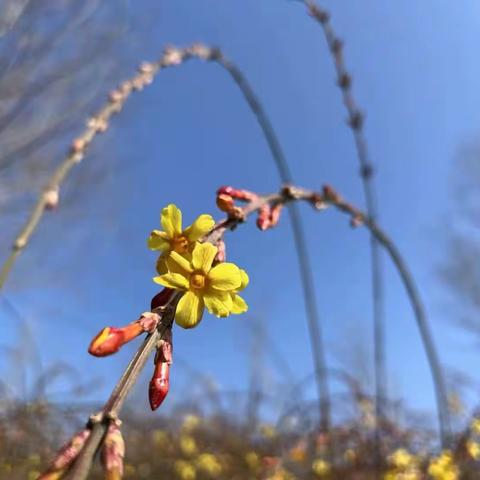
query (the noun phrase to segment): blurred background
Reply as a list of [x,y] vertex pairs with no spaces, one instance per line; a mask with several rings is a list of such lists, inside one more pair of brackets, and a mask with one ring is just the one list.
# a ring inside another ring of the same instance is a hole
[[[379,448],[375,419],[375,377],[369,235],[365,228],[351,229],[346,218],[331,210],[320,214],[300,204],[326,357],[333,423],[344,460],[335,462],[328,456],[318,432],[317,392],[301,280],[290,221],[286,214],[276,229],[261,233],[251,220],[228,237],[228,258],[248,271],[251,282],[244,294],[250,308],[245,315],[220,319],[207,315],[195,331],[174,330],[175,355],[169,396],[158,412],[149,412],[147,393],[151,363],[129,399],[125,419],[129,478],[374,478],[370,449],[381,453],[382,472],[397,466],[391,455],[403,446],[413,455],[440,455],[434,388],[410,304],[395,269],[386,255],[382,255],[384,299],[387,431]],[[215,206],[215,189],[224,184],[259,192],[274,192],[282,185],[263,134],[237,86],[218,64],[194,61],[160,73],[151,86],[131,97],[105,134],[96,138],[80,166],[74,168],[61,188],[59,208],[45,216],[0,293],[1,344],[0,363],[1,478],[34,478],[52,452],[104,402],[140,342],[135,340],[114,356],[98,359],[86,353],[91,338],[103,327],[125,325],[147,309],[158,288],[154,282],[156,254],[146,248],[146,238],[158,226],[161,208],[172,202],[182,209],[186,225],[203,212],[221,217]],[[110,89],[133,74],[140,61],[157,61],[166,45],[186,46],[199,41],[218,48],[240,68],[261,101],[283,146],[295,184],[316,190],[328,182],[357,206],[365,206],[357,156],[331,57],[321,28],[301,2],[280,0],[131,2],[3,0],[0,4],[0,250],[2,262],[54,168],[61,163],[73,138],[83,130],[86,119],[102,106]],[[453,430],[460,438],[471,425],[478,402],[478,369],[480,286],[479,254],[480,112],[478,45],[480,38],[480,5],[474,1],[383,2],[323,1],[337,35],[344,41],[345,62],[353,80],[353,93],[366,118],[364,133],[373,165],[379,222],[400,249],[419,287],[443,369]],[[161,459],[135,449],[144,434]],[[469,455],[462,478],[474,478],[475,455]],[[334,463],[346,468],[340,476]]]

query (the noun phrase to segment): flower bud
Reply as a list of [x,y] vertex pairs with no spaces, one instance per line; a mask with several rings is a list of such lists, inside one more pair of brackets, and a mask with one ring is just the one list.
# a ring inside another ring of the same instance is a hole
[[172,362],[172,335],[171,328],[165,332],[155,355],[155,366],[154,373],[149,385],[149,401],[152,410],[156,410],[163,402],[167,395],[169,390],[169,382],[170,366]]
[[38,480],[57,480],[61,478],[73,462],[77,457],[83,447],[91,432],[91,429],[84,429],[73,436],[70,441],[61,448],[46,472],[45,472],[39,476]]
[[259,229],[263,231],[267,230],[271,225],[270,217],[271,213],[270,205],[266,204],[259,208],[256,223]]
[[119,426],[117,422],[112,422],[109,426],[107,432],[102,448],[101,457],[102,464],[104,468],[106,480],[122,480],[124,467],[123,462],[125,454],[125,444]]
[[270,227],[273,227],[277,225],[279,221],[283,207],[283,205],[279,203],[279,204],[274,205],[271,210],[270,217]]
[[165,288],[151,299],[151,309],[152,311],[162,306],[166,305],[174,291],[173,289]]
[[155,366],[154,373],[149,385],[149,400],[150,406],[153,411],[157,409],[163,402],[167,395],[169,390],[169,381],[170,365],[166,362],[158,362]]
[[218,208],[222,211],[228,213],[235,207],[233,198],[230,195],[223,193],[217,195],[216,202]]
[[138,321],[121,328],[109,327],[105,327],[92,341],[88,350],[90,354],[98,357],[107,356],[117,352],[122,346],[144,332],[141,324]]

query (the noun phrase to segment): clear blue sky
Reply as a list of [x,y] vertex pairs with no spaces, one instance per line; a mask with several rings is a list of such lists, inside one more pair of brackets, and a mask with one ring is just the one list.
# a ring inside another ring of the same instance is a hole
[[[104,326],[126,324],[147,308],[156,286],[153,282],[155,255],[147,250],[145,241],[151,229],[158,226],[160,208],[173,201],[190,221],[201,213],[216,213],[213,194],[219,185],[228,184],[264,192],[276,190],[280,182],[261,132],[234,83],[218,66],[194,61],[161,74],[151,88],[133,97],[107,134],[98,140],[85,162],[106,162],[110,173],[84,196],[74,189],[78,170],[73,171],[67,189],[68,206],[46,219],[18,264],[5,293],[29,321],[39,343],[44,363],[73,362],[85,380],[98,374],[104,382],[90,397],[101,400],[113,385],[136,345],[108,359],[95,359],[85,352],[91,337]],[[480,108],[478,46],[480,39],[480,4],[473,0],[453,3],[448,0],[387,2],[345,0],[325,3],[333,15],[333,26],[346,43],[346,61],[354,79],[353,89],[359,104],[367,113],[366,134],[375,167],[381,223],[398,244],[418,281],[444,362],[475,376],[473,342],[452,327],[447,290],[438,282],[436,271],[444,253],[445,218],[449,210],[453,161],[460,147],[478,135]],[[129,7],[137,11],[124,38],[127,54],[120,68],[126,78],[135,67],[134,59],[156,59],[166,44],[186,45],[199,40],[217,46],[244,71],[269,113],[286,153],[296,183],[313,189],[328,181],[353,202],[364,205],[352,135],[344,123],[346,115],[334,79],[334,71],[321,30],[298,2],[273,0],[197,1],[178,0],[166,2],[140,1]],[[175,353],[228,389],[244,389],[248,383],[249,324],[262,318],[275,347],[284,354],[298,381],[312,370],[298,269],[287,216],[276,230],[261,234],[251,222],[229,236],[228,258],[247,269],[252,282],[244,294],[250,306],[249,314],[220,320],[208,315],[195,331],[174,331]],[[302,207],[330,366],[356,367],[359,348],[371,353],[371,310],[368,236],[363,229],[351,230],[344,218],[333,212],[315,214]],[[390,392],[406,398],[412,407],[431,410],[434,404],[430,378],[411,311],[396,273],[385,259],[387,324]],[[173,370],[171,400],[186,392],[181,383],[185,373],[180,365]],[[18,341],[12,315],[7,315],[6,344]],[[139,387],[146,402],[147,382]],[[149,21],[139,20],[139,8]]]

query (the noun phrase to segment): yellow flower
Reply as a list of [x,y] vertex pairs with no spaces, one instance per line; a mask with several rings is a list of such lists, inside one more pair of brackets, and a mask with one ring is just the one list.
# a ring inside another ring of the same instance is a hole
[[213,219],[210,215],[201,215],[188,227],[184,231],[182,228],[182,213],[174,204],[170,204],[162,210],[161,217],[161,223],[163,231],[157,230],[153,230],[148,240],[148,247],[153,250],[160,250],[162,253],[159,258],[157,264],[157,271],[161,274],[167,273],[167,269],[165,263],[169,253],[173,251],[189,258],[196,242],[213,228],[215,223]]
[[242,297],[237,294],[237,292],[241,291],[248,286],[249,280],[248,274],[243,269],[239,269],[241,278],[241,283],[239,287],[232,293],[231,292],[232,306],[231,313],[236,314],[240,314],[245,312],[248,310],[248,306]]
[[312,465],[312,469],[316,476],[320,477],[325,476],[327,476],[330,472],[330,464],[324,460],[322,459],[317,459],[313,461]]
[[226,317],[235,311],[234,303],[242,305],[242,311],[246,311],[247,305],[236,292],[241,289],[244,276],[236,265],[229,263],[221,263],[211,267],[218,250],[215,246],[209,243],[197,243],[192,251],[191,260],[186,259],[176,252],[172,251],[166,261],[168,273],[154,278],[154,281],[166,287],[186,292],[180,300],[177,306],[175,317],[176,323],[185,328],[193,328],[201,321],[204,308],[218,317]]
[[475,434],[479,434],[480,436],[480,418],[474,418],[471,424],[471,431]]
[[222,471],[222,466],[217,458],[212,454],[208,453],[200,454],[196,462],[198,468],[203,471],[214,477],[220,475]]
[[469,454],[474,460],[476,460],[480,459],[480,444],[472,440],[468,440],[466,444],[466,447]]

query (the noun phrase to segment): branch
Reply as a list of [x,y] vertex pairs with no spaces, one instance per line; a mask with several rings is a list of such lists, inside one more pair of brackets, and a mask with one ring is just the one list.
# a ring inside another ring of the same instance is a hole
[[[321,26],[330,51],[336,73],[338,86],[341,92],[343,102],[348,114],[348,124],[353,134],[358,159],[360,167],[360,172],[366,204],[366,211],[369,218],[373,220],[377,220],[377,209],[376,194],[373,182],[374,169],[369,157],[366,139],[363,132],[364,120],[364,115],[358,107],[352,92],[352,78],[346,67],[343,54],[343,43],[337,35],[330,22],[330,13],[311,0],[303,0],[310,14]],[[370,241],[373,306],[374,340],[376,406],[377,431],[377,456],[379,456],[380,440],[379,436],[378,421],[385,416],[384,407],[386,392],[386,373],[385,340],[384,284],[378,240],[371,234]]]
[[[186,49],[167,48],[159,61],[152,63],[143,63],[139,68],[139,73],[110,93],[108,102],[88,121],[86,130],[72,142],[70,152],[53,174],[38,201],[24,227],[14,242],[11,253],[0,270],[0,292],[3,287],[13,266],[20,254],[27,246],[45,211],[57,206],[61,185],[73,167],[81,161],[96,135],[107,130],[111,117],[120,111],[132,92],[140,90],[152,83],[153,79],[162,69],[180,65],[193,57],[216,62],[228,72],[239,88],[258,121],[270,149],[282,182],[289,183],[293,182],[284,153],[271,123],[258,98],[242,73],[234,64],[224,57],[219,49],[210,48],[201,44],[197,44]],[[315,298],[315,291],[307,246],[300,215],[294,204],[289,210],[299,263],[304,295],[310,339],[318,391],[321,429],[325,431],[329,431],[330,419],[330,406],[325,357],[321,328]]]
[[[218,238],[222,238],[226,230],[235,228],[241,222],[253,211],[261,211],[266,205],[272,211],[293,201],[303,200],[311,204],[315,209],[320,210],[330,206],[349,216],[352,226],[365,225],[378,242],[386,249],[400,276],[413,309],[416,321],[432,375],[435,393],[440,434],[444,445],[448,445],[449,439],[449,431],[448,396],[441,365],[428,322],[427,317],[419,292],[412,275],[398,249],[394,243],[375,221],[362,211],[350,203],[346,201],[330,186],[324,186],[322,193],[291,186],[286,186],[279,193],[260,197],[255,196],[245,209],[231,208],[230,216],[217,234]],[[218,191],[219,195],[230,195],[234,198],[241,198],[244,194],[229,187],[224,187]],[[273,222],[270,227],[276,226]]]

